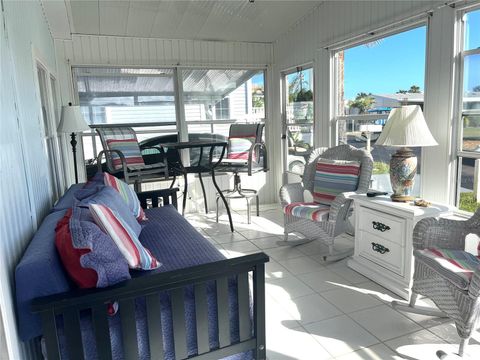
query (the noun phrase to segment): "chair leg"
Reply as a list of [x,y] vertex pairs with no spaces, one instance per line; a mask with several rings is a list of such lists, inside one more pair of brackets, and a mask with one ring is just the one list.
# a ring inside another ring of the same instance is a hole
[[437,357],[442,360],[454,359],[463,358],[467,348],[469,344],[470,337],[466,337],[468,338],[462,338],[460,342],[458,356],[455,354],[449,354],[445,352],[442,350],[438,350],[436,353]]
[[218,195],[216,198],[216,223],[218,223],[219,219],[219,205],[218,203],[220,198]]
[[470,337],[466,337],[468,338],[462,338],[460,343],[459,350],[459,356],[462,357],[464,356],[465,351],[469,344]]
[[201,173],[199,172],[198,174],[202,190],[203,194],[205,209],[205,213],[208,214],[208,209],[207,198],[204,184]]
[[397,301],[392,301],[391,305],[395,309],[401,311],[409,312],[428,316],[444,318],[449,317],[445,313],[439,310],[435,310],[428,307],[420,306],[415,305],[418,296],[419,295],[412,291],[410,298],[409,304],[406,305]]

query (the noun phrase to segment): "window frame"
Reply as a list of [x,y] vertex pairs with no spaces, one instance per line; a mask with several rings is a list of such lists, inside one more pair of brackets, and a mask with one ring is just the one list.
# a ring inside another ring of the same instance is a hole
[[472,151],[466,151],[462,149],[463,145],[463,118],[465,114],[476,115],[480,115],[480,109],[472,111],[463,109],[464,89],[464,72],[465,56],[480,55],[480,48],[465,50],[465,38],[466,26],[465,17],[469,12],[480,11],[480,5],[475,5],[459,9],[457,13],[457,22],[456,20],[457,35],[456,40],[457,44],[455,53],[458,60],[455,77],[456,81],[456,86],[454,86],[454,119],[452,148],[454,165],[456,171],[454,191],[454,204],[457,209],[456,211],[459,215],[467,217],[471,216],[472,212],[460,209],[460,192],[462,177],[463,158],[480,160],[480,153]]
[[[368,32],[363,36],[355,38],[354,40],[349,42],[347,41],[343,42],[337,47],[329,47],[330,53],[333,60],[333,78],[334,84],[333,103],[334,107],[332,127],[331,131],[335,146],[339,144],[338,133],[338,126],[339,120],[379,120],[385,118],[385,114],[372,114],[362,115],[358,114],[350,115],[339,115],[340,107],[338,92],[339,88],[338,83],[339,77],[338,54],[352,48],[363,45],[412,30],[421,27],[425,27],[427,36],[428,38],[428,17],[425,13],[425,17],[408,23],[409,24],[400,25],[392,29],[385,31]],[[428,44],[428,39],[426,40],[425,57],[427,56]]]
[[313,86],[313,119],[312,124],[305,124],[311,126],[312,140],[312,148],[314,149],[318,141],[315,135],[315,131],[317,126],[316,121],[316,113],[315,96],[317,87],[315,73],[315,62],[308,62],[300,65],[289,67],[280,71],[281,107],[281,115],[282,143],[281,147],[282,159],[281,159],[283,179],[283,184],[287,184],[289,175],[297,176],[301,176],[304,174],[300,174],[290,171],[288,165],[288,139],[287,108],[287,97],[288,93],[287,80],[287,76],[305,70],[312,70],[312,77],[311,81]]
[[[186,69],[230,70],[256,70],[263,72],[264,82],[264,116],[259,123],[266,123],[269,106],[267,98],[269,89],[267,83],[269,66],[237,66],[229,67],[200,65],[156,66],[148,65],[144,66],[140,65],[112,65],[108,64],[100,65],[89,65],[69,63],[70,76],[72,83],[73,94],[77,104],[79,104],[79,95],[77,82],[74,73],[74,68],[123,68],[146,69],[173,69],[174,90],[176,122],[160,123],[155,122],[147,123],[128,123],[116,124],[119,126],[126,126],[135,128],[142,127],[158,127],[158,129],[142,130],[136,130],[137,134],[143,135],[147,134],[170,133],[175,132],[179,135],[179,139],[186,141],[188,134],[188,124],[207,124],[211,125],[212,132],[215,124],[226,124],[243,123],[246,121],[237,119],[221,120],[191,121],[187,121],[185,117],[185,105],[183,99],[183,80],[182,71]],[[94,155],[98,155],[97,142],[98,135],[94,129],[103,125],[91,125],[91,131],[78,134],[83,145],[83,137],[91,137],[91,141]],[[175,126],[175,130],[169,129],[162,129],[162,126]]]
[[[40,114],[39,122],[44,150],[49,159],[49,195],[53,202],[59,198],[64,188],[65,184],[64,177],[60,175],[64,173],[64,161],[63,152],[60,150],[61,146],[61,135],[57,131],[58,124],[60,120],[58,104],[59,105],[58,79],[55,73],[50,68],[37,50],[33,47],[32,51],[33,57],[34,80],[36,87],[35,91],[37,95]],[[42,89],[42,85],[40,81],[40,70],[43,72],[42,76],[44,89]],[[43,96],[45,96],[46,105],[43,103]],[[45,115],[43,109],[44,104],[45,106]],[[45,92],[42,96],[43,91]]]

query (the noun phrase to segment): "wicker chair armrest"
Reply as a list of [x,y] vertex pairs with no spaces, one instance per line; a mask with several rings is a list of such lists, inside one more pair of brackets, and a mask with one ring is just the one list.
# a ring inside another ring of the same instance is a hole
[[477,267],[477,268],[473,274],[472,277],[469,287],[468,292],[470,297],[473,298],[479,298],[480,296],[480,267]]
[[422,249],[436,247],[446,249],[450,249],[465,250],[465,239],[466,235],[472,232],[467,220],[456,220],[440,218],[439,219],[431,217],[420,220],[416,225],[413,232],[413,243],[414,249]]
[[293,183],[284,185],[280,188],[279,195],[282,206],[285,206],[291,203],[296,202],[304,202],[304,186],[300,183]]
[[353,201],[351,197],[353,195],[358,195],[364,192],[354,191],[356,192],[344,192],[337,195],[334,200],[331,204],[329,214],[329,222],[336,222],[341,215],[345,220],[348,214],[348,211]]

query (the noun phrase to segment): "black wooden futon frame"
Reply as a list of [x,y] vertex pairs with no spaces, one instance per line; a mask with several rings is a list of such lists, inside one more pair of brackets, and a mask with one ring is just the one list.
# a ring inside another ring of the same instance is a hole
[[[55,318],[60,315],[63,319],[67,353],[70,360],[84,359],[79,313],[85,310],[91,310],[98,358],[102,360],[112,359],[112,355],[107,312],[107,305],[113,301],[117,301],[122,325],[122,336],[125,359],[139,359],[135,321],[135,298],[145,297],[147,313],[148,334],[151,359],[164,359],[164,354],[161,322],[152,319],[161,319],[159,293],[164,291],[170,294],[172,306],[175,360],[187,359],[187,348],[184,303],[184,289],[193,285],[195,302],[197,343],[198,355],[188,358],[197,360],[218,359],[245,351],[252,350],[255,359],[266,359],[265,336],[265,264],[269,258],[263,253],[249,255],[215,262],[193,267],[135,278],[107,288],[100,289],[78,290],[35,299],[31,308],[41,316],[47,355],[49,360],[61,359]],[[219,348],[211,350],[209,344],[206,283],[215,280],[218,311],[218,320]],[[228,281],[230,277],[235,277],[237,281],[238,312],[240,341],[231,342],[230,333]],[[144,192],[137,194],[144,208],[148,204],[154,207],[169,204],[177,206],[176,188]],[[250,295],[253,303],[253,325],[251,320]]]

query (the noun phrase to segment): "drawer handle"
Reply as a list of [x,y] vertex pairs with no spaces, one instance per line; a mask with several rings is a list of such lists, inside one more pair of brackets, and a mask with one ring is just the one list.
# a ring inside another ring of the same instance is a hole
[[384,224],[380,222],[372,221],[373,230],[374,229],[383,232],[384,232],[391,229],[389,226]]
[[372,246],[372,250],[381,254],[385,254],[385,253],[390,251],[389,249],[382,245],[377,243],[372,242],[371,244]]

